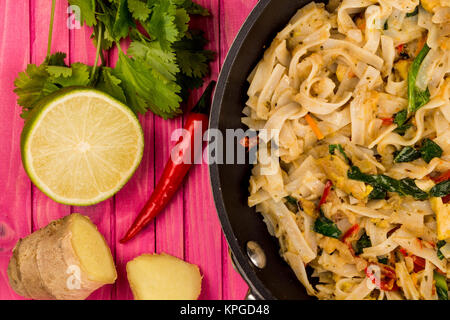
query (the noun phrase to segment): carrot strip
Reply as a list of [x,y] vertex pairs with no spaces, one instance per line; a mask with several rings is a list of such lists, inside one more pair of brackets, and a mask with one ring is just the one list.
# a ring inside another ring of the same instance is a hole
[[322,133],[314,120],[308,113],[305,117],[305,121],[306,120],[308,124],[311,128],[318,139],[320,140],[324,139],[324,135]]
[[427,38],[428,37],[424,36],[423,37],[419,39],[419,41],[417,45],[417,48],[415,52],[415,56],[417,57],[425,45]]

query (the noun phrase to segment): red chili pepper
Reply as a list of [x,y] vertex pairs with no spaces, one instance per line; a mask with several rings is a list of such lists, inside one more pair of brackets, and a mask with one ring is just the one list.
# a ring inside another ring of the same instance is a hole
[[396,49],[398,53],[399,54],[403,52],[404,48],[404,44],[401,44],[397,46]]
[[[381,290],[386,291],[395,291],[399,288],[396,284],[396,274],[394,269],[388,266],[380,264],[370,264],[372,265],[376,265],[380,268],[381,274],[381,279],[377,279],[379,280],[379,286]],[[368,266],[365,270],[366,275],[372,282],[372,283],[376,284],[377,280],[374,274],[369,271],[369,267]]]
[[448,170],[448,171],[436,177],[432,178],[431,179],[437,184],[450,179],[450,170]]
[[325,185],[325,186],[321,199],[319,203],[319,208],[325,203],[330,193],[331,189],[333,185],[331,181],[329,180],[328,180]]
[[252,137],[251,138],[246,136],[247,137],[242,138],[239,143],[240,143],[240,145],[249,150],[246,151],[248,151],[252,149],[259,144],[259,138],[258,136]]
[[394,118],[390,117],[392,118],[381,118],[381,119],[383,123],[381,124],[388,126],[388,125],[392,125],[394,122]]
[[443,203],[445,204],[449,202],[450,202],[450,194],[442,198]]
[[359,228],[360,228],[358,224],[355,224],[347,230],[345,234],[342,236],[341,241],[345,243],[348,238],[350,237],[354,234],[358,232]]
[[408,256],[407,250],[406,252],[406,249],[402,248],[401,248],[399,250],[405,258],[406,257]]
[[[422,258],[412,254],[409,254],[404,248],[400,248],[399,251],[401,252],[403,256],[408,257],[408,256],[412,258],[414,266],[414,272],[418,272],[424,270],[425,268],[425,263],[426,263],[425,259]],[[416,239],[419,240],[420,242],[420,239]]]
[[161,177],[150,198],[133,223],[125,235],[120,241],[120,243],[125,243],[133,238],[151,221],[164,209],[179,188],[197,156],[201,154],[202,148],[201,145],[199,149],[194,151],[196,136],[200,134],[202,138],[208,127],[208,123],[209,119],[208,115],[212,93],[215,85],[215,81],[211,82],[198,103],[187,117],[184,129],[190,134],[186,137],[182,137],[176,146],[176,152],[172,151],[172,155],[166,165]]
[[414,255],[412,255],[412,257],[414,265],[414,272],[419,272],[425,269],[425,265],[426,263],[425,259],[422,258]]

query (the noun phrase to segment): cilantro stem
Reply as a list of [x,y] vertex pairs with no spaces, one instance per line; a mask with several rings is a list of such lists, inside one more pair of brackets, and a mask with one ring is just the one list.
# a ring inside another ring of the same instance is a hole
[[91,72],[91,79],[93,79],[96,71],[100,54],[101,50],[102,32],[102,24],[99,24],[98,29],[97,49],[96,54],[95,62]]
[[51,52],[51,48],[53,31],[54,18],[55,14],[56,0],[52,0],[51,14],[49,30],[48,39],[47,57],[48,56],[49,56]]

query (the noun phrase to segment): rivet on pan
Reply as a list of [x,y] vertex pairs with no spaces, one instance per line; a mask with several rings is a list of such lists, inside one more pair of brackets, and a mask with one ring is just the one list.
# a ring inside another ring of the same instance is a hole
[[253,241],[249,241],[247,244],[247,254],[251,262],[257,267],[261,269],[263,269],[266,265],[266,256],[259,244]]

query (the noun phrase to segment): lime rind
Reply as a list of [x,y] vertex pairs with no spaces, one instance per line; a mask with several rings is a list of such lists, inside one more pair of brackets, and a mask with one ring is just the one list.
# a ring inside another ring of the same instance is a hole
[[[21,137],[21,152],[23,165],[26,172],[33,183],[45,194],[56,202],[67,205],[80,206],[88,206],[96,204],[108,199],[115,195],[131,178],[139,166],[143,156],[144,148],[144,134],[142,128],[136,115],[131,109],[119,101],[101,91],[89,88],[75,87],[65,88],[43,99],[32,111],[24,126]],[[57,105],[75,96],[81,96],[96,97],[107,101],[124,112],[135,125],[139,134],[138,152],[129,171],[123,174],[123,177],[115,188],[102,193],[94,198],[86,200],[87,199],[65,198],[60,196],[51,190],[37,175],[31,163],[31,157],[29,143],[36,128],[45,115]]]

